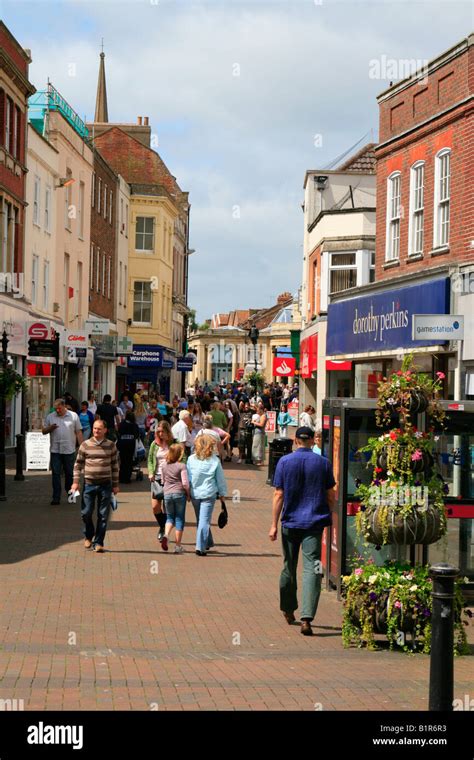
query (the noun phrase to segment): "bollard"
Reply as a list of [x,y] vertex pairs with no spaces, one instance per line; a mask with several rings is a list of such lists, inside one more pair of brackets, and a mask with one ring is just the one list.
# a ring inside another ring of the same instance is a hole
[[245,430],[245,451],[246,453],[245,464],[253,464],[252,455],[253,430],[253,425],[249,425]]
[[14,477],[14,481],[24,481],[25,479],[23,472],[23,461],[25,440],[25,436],[21,434],[16,434],[16,440],[17,442],[15,452],[16,450],[16,473]]
[[432,597],[433,601],[431,643],[429,701],[429,711],[453,711],[454,645],[454,582],[459,573],[458,569],[446,563],[438,563],[429,568],[433,583]]

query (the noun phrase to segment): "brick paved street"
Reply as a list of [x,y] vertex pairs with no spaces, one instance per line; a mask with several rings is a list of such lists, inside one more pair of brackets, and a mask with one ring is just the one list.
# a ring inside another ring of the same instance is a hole
[[[14,482],[9,471],[7,502],[0,505],[2,611],[0,631],[0,699],[24,699],[25,710],[150,710],[314,710],[318,702],[324,710],[418,710],[427,708],[429,661],[427,656],[343,649],[340,634],[341,607],[334,594],[323,593],[312,639],[301,636],[298,625],[290,627],[282,619],[278,603],[278,578],[281,565],[280,546],[268,541],[271,489],[265,485],[266,472],[232,464],[225,467],[230,486],[241,491],[241,503],[230,506],[229,525],[221,532],[216,526],[217,550],[204,559],[194,555],[195,524],[190,506],[184,543],[188,553],[181,556],[162,552],[156,539],[157,526],[150,513],[147,480],[123,487],[118,511],[113,517],[106,541],[107,553],[100,555],[83,549],[79,509],[63,500],[61,507],[50,507],[50,475],[28,472],[24,483]],[[455,697],[473,692],[474,662],[470,656],[455,660]]]

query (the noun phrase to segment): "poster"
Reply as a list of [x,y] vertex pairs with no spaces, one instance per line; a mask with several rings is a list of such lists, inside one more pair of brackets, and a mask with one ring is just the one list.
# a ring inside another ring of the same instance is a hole
[[26,470],[49,470],[50,458],[50,434],[44,435],[40,431],[26,432]]
[[299,401],[295,399],[288,404],[288,412],[292,418],[289,425],[299,427]]
[[277,413],[274,411],[268,411],[267,414],[267,421],[265,429],[266,434],[267,433],[275,433],[276,429],[276,417]]

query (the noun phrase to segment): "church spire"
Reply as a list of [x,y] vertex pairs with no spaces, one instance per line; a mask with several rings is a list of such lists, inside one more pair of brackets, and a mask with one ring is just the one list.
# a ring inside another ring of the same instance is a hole
[[105,65],[104,61],[105,57],[103,50],[103,40],[102,43],[102,51],[100,54],[100,62],[97,92],[95,114],[94,122],[108,122],[107,92],[106,91]]

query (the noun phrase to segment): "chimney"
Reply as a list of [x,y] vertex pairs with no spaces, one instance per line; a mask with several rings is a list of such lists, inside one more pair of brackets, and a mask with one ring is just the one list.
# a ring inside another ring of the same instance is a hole
[[138,116],[137,118],[137,122],[141,127],[142,123],[142,116]]
[[286,292],[281,294],[280,294],[277,299],[277,305],[281,305],[285,303],[292,298],[292,294],[290,292]]
[[149,126],[149,117],[147,116],[145,117],[144,118],[144,122],[143,120],[144,126]]

